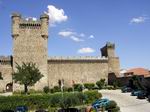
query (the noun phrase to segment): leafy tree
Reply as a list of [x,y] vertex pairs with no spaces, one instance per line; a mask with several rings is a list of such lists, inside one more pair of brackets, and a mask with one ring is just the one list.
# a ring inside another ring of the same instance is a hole
[[2,73],[0,71],[0,80],[3,80]]
[[98,89],[102,89],[105,85],[105,79],[100,79],[100,80],[96,82],[96,85],[100,88]]
[[144,90],[145,88],[140,80],[138,76],[134,75],[129,81],[129,85],[131,88],[137,90],[135,89],[140,89]]
[[28,86],[32,86],[43,77],[43,76],[39,70],[34,63],[23,63],[21,66],[17,64],[16,69],[17,67],[17,71],[14,73],[13,74],[13,78],[15,82],[20,84],[23,85],[24,85],[24,92],[27,93],[28,91]]

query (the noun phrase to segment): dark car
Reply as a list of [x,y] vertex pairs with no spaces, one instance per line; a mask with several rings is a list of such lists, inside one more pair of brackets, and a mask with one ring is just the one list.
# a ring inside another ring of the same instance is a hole
[[17,108],[16,106],[16,111],[14,112],[28,112],[28,108],[25,106],[18,106]]
[[137,98],[140,99],[145,99],[146,97],[146,92],[144,91],[142,91],[138,93]]
[[138,96],[138,94],[142,92],[141,90],[134,90],[131,92],[131,96]]
[[129,87],[125,87],[127,86],[124,87],[120,90],[124,93],[131,92],[133,90]]

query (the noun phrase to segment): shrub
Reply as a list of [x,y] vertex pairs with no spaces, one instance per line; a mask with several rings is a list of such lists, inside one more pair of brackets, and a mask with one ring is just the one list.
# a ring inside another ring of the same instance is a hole
[[81,92],[83,89],[83,88],[82,84],[74,84],[73,86],[75,91],[77,91]]
[[85,100],[85,103],[91,103],[95,101],[96,99],[101,98],[101,94],[97,91],[93,91],[93,90],[91,91],[87,91],[83,93],[83,92],[74,92],[67,93],[69,92],[59,93],[50,94],[32,95],[23,95],[5,96],[0,96],[0,109],[1,111],[10,109],[14,110],[17,106],[25,105],[26,106],[30,109],[38,109],[39,107],[44,108],[52,107],[53,108],[61,107],[63,108],[67,108],[71,106],[73,106],[82,105]]
[[33,109],[39,106],[42,106],[44,108],[48,107],[49,103],[49,100],[51,96],[49,95],[18,95],[14,96],[0,96],[0,102],[1,102],[0,106],[0,110],[5,110],[10,109],[14,110],[17,106],[24,105],[29,107],[29,109]]
[[106,105],[106,110],[108,110],[108,112],[119,112],[120,108],[118,107],[116,102],[112,100],[111,100],[107,106]]
[[74,88],[71,87],[67,88],[67,90],[68,92],[72,92],[74,90],[72,89]]
[[55,86],[51,89],[50,90],[51,93],[60,92],[61,90],[59,86]]
[[98,89],[103,89],[105,85],[105,79],[100,79],[100,80],[96,82],[96,85],[100,88]]
[[83,93],[85,94],[87,98],[86,99],[86,103],[92,103],[94,100],[99,99],[102,97],[102,94],[95,90],[90,90],[92,91],[87,91]]
[[50,92],[50,90],[48,86],[45,86],[43,89],[44,93],[46,93],[46,94]]
[[90,90],[94,88],[95,84],[93,83],[84,83],[84,87]]
[[116,107],[108,110],[108,112],[120,112],[120,107],[116,106]]

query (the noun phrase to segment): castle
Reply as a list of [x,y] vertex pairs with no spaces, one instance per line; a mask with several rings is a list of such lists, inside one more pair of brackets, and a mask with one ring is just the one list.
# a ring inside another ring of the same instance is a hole
[[22,18],[20,14],[14,13],[11,18],[12,20],[12,27],[13,49],[13,55],[8,57],[0,56],[0,73],[2,74],[3,80],[0,80],[0,90],[3,91],[16,91],[21,90],[24,88],[22,86],[18,84],[13,82],[12,77],[12,73],[17,70],[16,69],[16,63],[20,65],[23,62],[27,63],[30,62],[36,63],[36,64],[40,71],[44,76],[40,81],[36,83],[34,87],[32,87],[33,89],[38,90],[43,90],[43,87],[47,86],[52,87],[56,85],[58,85],[58,80],[64,80],[64,84],[67,86],[71,86],[73,81],[76,83],[96,82],[97,81],[101,78],[105,78],[107,80],[109,72],[110,73],[115,73],[115,76],[119,74],[120,67],[119,58],[115,56],[115,45],[109,42],[102,48],[100,49],[101,51],[101,56],[95,57],[85,56],[87,57],[48,57],[48,50],[47,45],[48,39],[48,35],[49,19],[48,15],[44,14],[40,16],[40,19],[35,21],[31,19],[26,20],[25,18]]

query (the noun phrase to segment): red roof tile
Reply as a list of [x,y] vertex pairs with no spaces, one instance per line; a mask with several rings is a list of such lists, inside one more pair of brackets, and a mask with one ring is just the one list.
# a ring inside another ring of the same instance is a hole
[[129,73],[133,73],[135,75],[144,75],[144,77],[150,77],[150,71],[148,69],[142,68],[135,68],[131,69],[127,70],[128,71],[124,74]]

